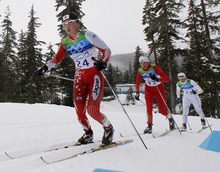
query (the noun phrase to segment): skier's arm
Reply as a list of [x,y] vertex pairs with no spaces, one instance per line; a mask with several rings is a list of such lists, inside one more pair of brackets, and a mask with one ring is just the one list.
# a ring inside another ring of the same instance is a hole
[[141,80],[142,82],[142,78],[139,72],[137,72],[136,78],[135,89],[136,87],[136,92],[139,92],[140,86]]
[[194,89],[197,93],[198,94],[204,93],[203,92],[203,91],[201,87],[193,80],[192,79],[190,83],[194,86],[194,87],[193,91]]
[[170,82],[170,78],[160,69],[161,68],[155,65],[154,68],[155,72],[160,76],[160,82],[165,82],[163,83],[167,82]]
[[86,36],[85,34],[86,38],[90,41],[91,45],[92,43],[102,54],[101,60],[107,62],[109,61],[111,55],[111,51],[109,47],[107,46],[105,42],[94,33],[92,32],[87,30],[86,32]]
[[41,67],[37,69],[34,73],[34,74],[38,75],[42,75],[48,71],[52,68],[56,66],[65,56],[66,51],[65,50],[62,45],[61,43],[60,46],[60,47],[57,53],[54,57]]
[[181,95],[181,90],[179,86],[178,87],[178,82],[176,85],[176,93],[177,99],[179,99]]
[[52,59],[48,61],[46,65],[47,65],[48,69],[49,70],[54,67],[62,61],[65,56],[66,52],[66,51],[63,46],[61,42],[58,50],[56,54]]

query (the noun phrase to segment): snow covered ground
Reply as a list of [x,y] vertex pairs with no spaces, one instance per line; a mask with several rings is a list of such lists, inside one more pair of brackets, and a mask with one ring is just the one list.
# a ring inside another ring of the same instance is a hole
[[[77,120],[74,108],[62,106],[43,104],[27,104],[5,103],[0,103],[1,114],[0,117],[0,172],[91,172],[98,168],[127,172],[144,172],[148,171],[153,172],[190,172],[194,171],[205,172],[209,171],[214,172],[219,172],[219,165],[220,153],[215,152],[202,149],[198,146],[211,134],[209,128],[200,133],[196,132],[201,128],[200,119],[197,117],[189,117],[189,123],[192,129],[180,135],[179,131],[175,131],[163,137],[153,139],[152,135],[141,135],[142,138],[148,149],[146,149],[128,119],[117,100],[109,102],[102,102],[101,109],[108,117],[114,126],[115,130],[114,140],[133,139],[133,142],[122,146],[76,157],[65,161],[48,165],[41,161],[40,156],[53,156],[60,151],[42,153],[43,150],[61,145],[64,143],[71,143],[77,140],[83,133],[82,129]],[[145,105],[141,102],[137,102],[137,105],[123,106],[139,132],[142,133],[146,126]],[[168,121],[161,115],[155,112],[154,119],[153,134],[158,135],[164,132],[168,127]],[[94,141],[98,141],[102,139],[103,129],[99,124],[89,117],[94,133]],[[85,150],[97,144],[97,142],[93,144],[77,147],[71,147],[68,151],[72,154]],[[220,120],[207,118],[213,130],[220,130]],[[31,155],[15,159],[11,159],[5,155],[5,152],[12,156],[35,153]],[[181,127],[181,116],[174,115],[177,124]]]

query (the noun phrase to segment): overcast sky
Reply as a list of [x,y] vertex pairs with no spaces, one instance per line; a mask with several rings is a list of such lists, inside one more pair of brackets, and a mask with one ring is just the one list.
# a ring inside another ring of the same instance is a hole
[[[147,44],[144,40],[143,27],[141,23],[142,15],[143,8],[146,0],[86,0],[82,6],[82,10],[85,14],[83,21],[86,26],[90,30],[94,32],[98,35],[108,44],[111,49],[113,54],[133,53],[138,45],[141,47],[144,52],[148,51]],[[13,23],[13,29],[19,33],[22,29],[26,32],[29,20],[28,16],[31,9],[31,5],[34,4],[34,8],[36,13],[36,16],[40,18],[38,22],[43,24],[37,29],[38,37],[39,39],[45,41],[47,44],[51,42],[53,44],[61,41],[57,29],[58,21],[57,23],[56,12],[54,7],[55,3],[55,0],[0,0],[0,13],[1,15],[0,20],[1,24],[5,14],[7,6],[9,6],[11,13],[11,19]]]

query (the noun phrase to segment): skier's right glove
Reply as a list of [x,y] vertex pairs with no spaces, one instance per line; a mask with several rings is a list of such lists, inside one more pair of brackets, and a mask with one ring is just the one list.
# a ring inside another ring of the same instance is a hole
[[139,97],[140,96],[139,92],[136,92],[135,98],[136,100],[140,100]]
[[192,94],[196,94],[198,93],[194,90],[192,90]]
[[34,72],[34,74],[38,75],[42,75],[48,71],[48,69],[47,65],[45,65],[39,68],[39,69]]
[[178,103],[176,104],[180,104],[181,102],[181,98],[177,98],[176,102]]
[[159,82],[159,78],[157,78],[155,74],[151,74],[150,72],[149,76],[151,79],[157,82]]
[[94,62],[94,66],[95,65],[97,70],[100,71],[101,71],[107,68],[107,62],[101,60],[97,60]]

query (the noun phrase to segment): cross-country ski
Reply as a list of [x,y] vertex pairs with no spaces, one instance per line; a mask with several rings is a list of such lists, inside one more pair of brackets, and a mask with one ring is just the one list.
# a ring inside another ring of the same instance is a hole
[[[30,156],[36,154],[50,152],[58,150],[70,148],[71,147],[83,146],[85,145],[80,145],[76,143],[78,142],[74,142],[70,143],[65,143],[54,145],[49,146],[51,147],[39,149],[38,150],[34,149],[28,150],[23,150],[22,152],[22,150],[18,152],[5,152],[5,155],[11,159],[24,158],[22,157]],[[90,144],[95,143],[93,142],[89,142],[91,143],[87,143]]]
[[205,130],[210,128],[211,126],[212,128],[212,125],[208,125],[204,127],[203,127],[196,132],[199,133],[200,133]]
[[80,151],[77,153],[71,153],[66,151],[62,153],[54,154],[51,157],[50,155],[46,156],[42,156],[40,157],[42,161],[46,163],[46,164],[50,164],[59,162],[63,161],[80,156],[81,155],[93,153],[98,151],[105,150],[111,148],[113,148],[127,144],[131,142],[133,142],[133,140],[124,140],[120,141],[115,141],[113,142],[109,145],[104,145],[94,146],[90,148],[88,148],[84,147],[85,150]]

